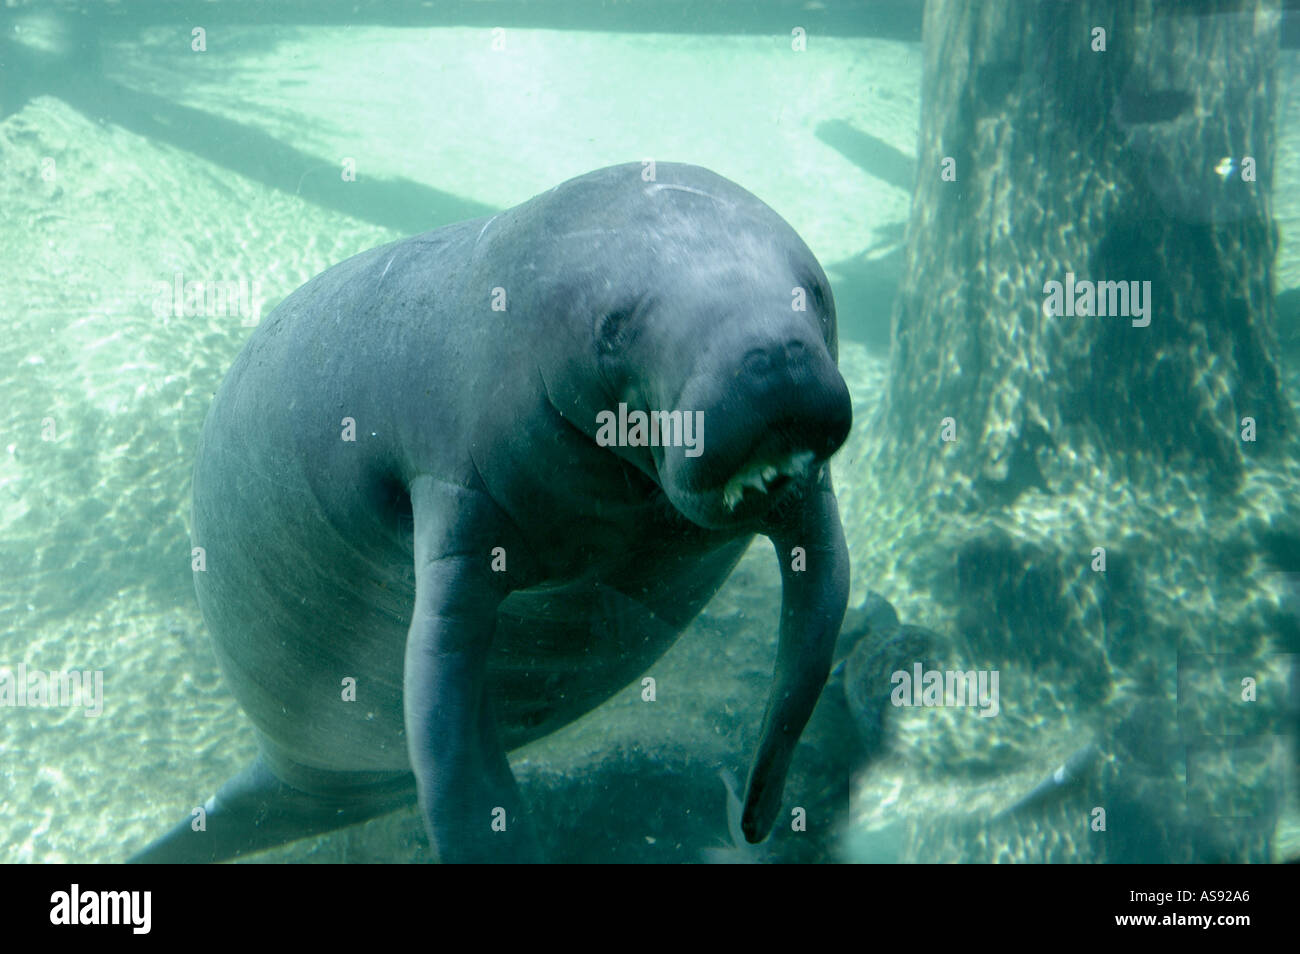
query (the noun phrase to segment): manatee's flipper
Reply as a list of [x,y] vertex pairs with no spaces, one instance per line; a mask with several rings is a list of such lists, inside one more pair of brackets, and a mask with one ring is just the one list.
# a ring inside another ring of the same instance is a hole
[[[847,602],[849,587],[849,558],[827,464],[820,479],[793,512],[778,517],[784,522],[768,531],[780,563],[783,587],[776,667],[747,784],[742,825],[747,842],[756,843],[764,839],[780,812],[783,787],[795,747],[827,680]],[[806,568],[794,569],[790,555],[797,546],[806,554]]]
[[537,861],[539,849],[524,816],[520,798],[498,730],[492,700],[486,686],[489,653],[497,624],[497,610],[506,593],[504,581],[490,570],[481,539],[501,539],[492,526],[491,502],[475,492],[420,477],[411,483],[416,577],[416,598],[404,656],[403,699],[408,753],[428,834],[439,862]]
[[310,794],[280,782],[259,756],[251,765],[223,785],[205,807],[205,830],[194,831],[194,817],[187,817],[161,838],[128,859],[129,863],[216,863],[355,824],[411,804],[415,799],[414,780],[405,773],[381,784],[360,783],[350,791],[342,787],[327,794]]

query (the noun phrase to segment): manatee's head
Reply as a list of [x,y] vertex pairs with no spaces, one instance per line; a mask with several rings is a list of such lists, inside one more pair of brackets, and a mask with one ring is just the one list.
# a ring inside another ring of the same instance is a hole
[[572,319],[584,325],[589,355],[595,363],[604,403],[587,432],[657,481],[674,508],[697,525],[718,529],[755,526],[787,496],[807,487],[850,432],[852,403],[836,364],[835,310],[827,278],[806,245],[774,211],[734,184],[699,167],[660,164],[657,182],[642,181],[632,166],[590,214],[564,224],[557,241],[578,243],[583,250],[574,269],[584,277]]

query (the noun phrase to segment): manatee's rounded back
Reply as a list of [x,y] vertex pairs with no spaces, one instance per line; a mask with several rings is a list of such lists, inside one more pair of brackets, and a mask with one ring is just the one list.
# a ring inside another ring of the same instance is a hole
[[[367,314],[372,278],[393,247],[368,251],[323,273],[292,294],[255,330],[218,390],[205,421],[196,456],[192,508],[193,545],[204,549],[204,568],[194,574],[197,597],[228,685],[264,738],[294,759],[326,769],[402,769],[406,764],[401,718],[402,648],[414,597],[409,505],[383,447],[382,432],[389,429],[396,380],[376,372],[370,350],[380,343],[345,322]],[[354,680],[356,702],[345,701],[346,680]]]

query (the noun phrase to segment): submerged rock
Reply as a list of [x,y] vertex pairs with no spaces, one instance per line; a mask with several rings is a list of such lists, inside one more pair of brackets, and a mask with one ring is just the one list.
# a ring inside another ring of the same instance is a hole
[[837,664],[832,675],[840,684],[861,743],[860,760],[869,761],[883,749],[886,740],[887,712],[891,708],[892,674],[900,670],[909,670],[915,662],[924,662],[940,641],[938,634],[921,626],[900,623],[896,611],[879,593],[871,592],[861,608],[851,609],[846,615],[837,646]]

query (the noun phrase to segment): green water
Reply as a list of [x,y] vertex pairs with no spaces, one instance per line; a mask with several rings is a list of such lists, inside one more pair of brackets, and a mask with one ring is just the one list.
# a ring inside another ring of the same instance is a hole
[[[573,176],[613,163],[654,159],[701,164],[753,191],[793,225],[829,273],[840,313],[842,370],[854,399],[855,433],[833,466],[855,568],[849,605],[883,591],[906,621],[925,624],[942,617],[901,592],[875,542],[880,512],[854,471],[887,375],[891,300],[900,276],[921,105],[920,15],[911,4],[756,4],[713,14],[666,3],[658,13],[559,3],[550,18],[518,3],[496,24],[481,4],[459,4],[446,17],[417,8],[407,17],[379,4],[285,4],[272,19],[259,19],[260,4],[111,6],[11,1],[0,13],[0,668],[103,671],[103,715],[38,705],[0,708],[0,862],[119,862],[184,816],[255,755],[254,735],[219,673],[191,587],[188,513],[194,447],[212,395],[256,321],[307,279],[351,255],[406,235],[506,208]],[[555,860],[696,861],[729,844],[720,767],[743,773],[756,738],[774,652],[780,581],[767,541],[757,540],[725,588],[654,670],[662,695],[649,716],[636,683],[566,730],[512,755],[513,767]],[[853,714],[837,695],[816,716],[792,784],[817,793],[820,831],[782,834],[763,860],[1072,860],[1039,850],[1044,839],[1070,853],[1072,816],[1048,814],[1020,829],[982,827],[1084,742],[1090,716],[1055,704],[1073,674],[1055,669],[1040,682],[1038,705],[1003,739],[990,730],[978,773],[953,745],[971,733],[904,713],[886,751],[863,773],[851,773]],[[1300,52],[1282,52],[1274,213],[1282,241],[1276,267],[1279,292],[1300,286]],[[413,810],[259,855],[254,861],[426,861],[431,850]],[[244,282],[252,298],[244,313],[176,312],[167,290],[177,282]],[[1300,855],[1294,810],[1276,819],[1274,856]],[[802,17],[810,17],[806,48],[791,47]]]

